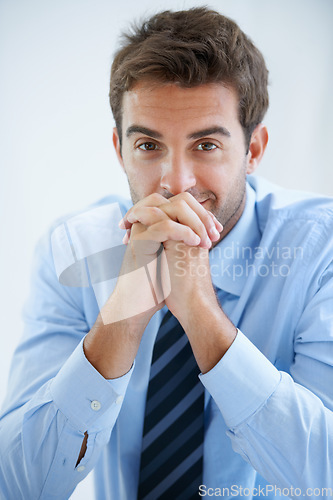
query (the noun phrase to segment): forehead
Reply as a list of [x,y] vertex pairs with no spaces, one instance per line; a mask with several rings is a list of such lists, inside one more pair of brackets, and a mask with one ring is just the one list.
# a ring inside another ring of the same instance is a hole
[[206,84],[190,88],[185,88],[173,83],[163,84],[154,83],[146,81],[140,81],[132,89],[124,93],[123,102],[123,125],[127,126],[138,121],[152,121],[158,119],[161,124],[169,122],[173,123],[180,120],[184,123],[193,123],[193,120],[207,121],[216,120],[232,122],[238,122],[238,100],[236,91],[232,87],[227,87],[222,84]]

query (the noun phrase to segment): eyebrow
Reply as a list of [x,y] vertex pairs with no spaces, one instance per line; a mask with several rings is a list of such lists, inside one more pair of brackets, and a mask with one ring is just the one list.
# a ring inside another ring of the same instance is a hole
[[136,125],[131,125],[126,131],[126,137],[130,137],[132,135],[137,133],[141,133],[148,136],[153,138],[158,139],[162,138],[162,134],[158,132],[148,128]]
[[195,132],[187,136],[187,139],[199,139],[205,136],[214,135],[214,134],[218,134],[222,135],[226,137],[230,137],[231,135],[229,131],[224,127],[220,126],[215,126],[213,127],[212,127]]
[[[222,135],[226,137],[230,137],[231,135],[229,131],[225,127],[219,126],[215,126],[209,128],[194,132],[188,135],[186,139],[199,139],[205,136],[213,135],[218,134]],[[161,139],[163,137],[161,133],[145,127],[137,125],[131,125],[126,131],[126,137],[129,137],[134,134],[139,133],[143,134],[150,137],[157,139]]]

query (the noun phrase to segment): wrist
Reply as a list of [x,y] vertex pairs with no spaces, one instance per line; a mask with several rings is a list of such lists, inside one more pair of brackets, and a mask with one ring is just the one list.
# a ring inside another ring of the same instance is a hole
[[192,325],[195,320],[201,322],[206,318],[214,314],[218,314],[222,311],[220,305],[216,297],[214,289],[211,283],[205,286],[201,283],[197,286],[193,286],[187,295],[186,293],[183,303],[179,304],[179,309],[177,317],[180,322],[183,326],[183,328]]
[[[109,379],[119,378],[128,372],[132,366],[138,350],[143,333],[153,313],[152,310],[127,319],[118,321],[114,321],[106,324],[103,320],[101,313],[99,315],[94,325],[84,340],[83,346],[86,358],[92,365],[104,378]],[[117,306],[111,300],[110,304]]]
[[209,294],[196,294],[192,302],[192,306],[187,315],[179,319],[189,339],[195,358],[202,373],[206,373],[210,370],[219,362],[236,338],[237,330],[221,308],[214,292],[213,297]]

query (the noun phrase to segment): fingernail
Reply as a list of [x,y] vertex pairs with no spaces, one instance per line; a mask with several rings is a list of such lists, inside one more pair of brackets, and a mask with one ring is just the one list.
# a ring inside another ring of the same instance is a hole
[[223,225],[221,224],[213,213],[209,211],[209,212],[214,219],[214,220],[217,224],[219,227],[220,232],[222,232],[223,228]]
[[135,216],[133,215],[135,214],[130,213],[126,218],[129,223],[133,223],[137,222],[137,220]]
[[212,234],[216,237],[220,237],[220,234],[217,230],[215,226],[213,227],[212,227],[210,231],[211,231]]
[[201,244],[199,245],[203,248],[209,249],[212,245],[212,242],[210,238],[209,237],[205,237],[201,239]]
[[193,239],[194,241],[194,245],[199,245],[201,241],[201,238],[197,235],[195,235]]
[[129,241],[129,232],[128,229],[122,240],[123,244],[125,244],[126,245]]
[[119,224],[119,228],[124,229],[125,229],[124,218],[122,218],[119,223],[118,226]]

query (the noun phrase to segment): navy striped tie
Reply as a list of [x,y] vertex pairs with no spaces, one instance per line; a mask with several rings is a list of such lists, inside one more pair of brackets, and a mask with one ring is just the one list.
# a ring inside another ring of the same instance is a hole
[[200,371],[193,355],[187,336],[176,318],[168,311],[163,319],[156,338],[153,353],[146,405],[141,458],[138,500],[182,500],[199,499],[198,488],[202,481],[203,442],[204,427],[203,420],[204,398],[204,389],[198,377]]

